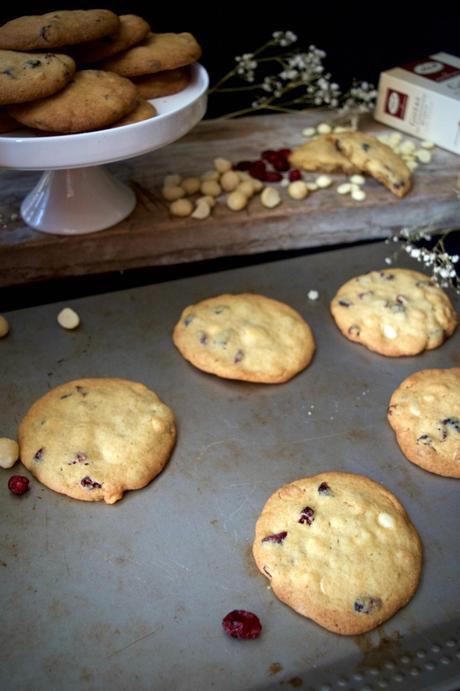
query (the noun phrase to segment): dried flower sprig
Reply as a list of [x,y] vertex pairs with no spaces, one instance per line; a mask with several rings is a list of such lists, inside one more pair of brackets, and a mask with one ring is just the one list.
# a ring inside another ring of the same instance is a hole
[[[432,277],[436,284],[446,288],[451,287],[460,296],[460,277],[457,272],[456,266],[460,259],[459,254],[450,254],[446,249],[446,238],[453,233],[460,233],[460,230],[448,229],[440,234],[433,234],[433,229],[428,226],[420,228],[412,228],[404,227],[399,232],[386,240],[385,244],[399,243],[398,249],[385,259],[386,264],[393,264],[402,250],[406,252],[409,256],[422,264],[426,268],[431,270]],[[434,242],[431,247],[419,246],[423,243],[429,243]]]
[[[297,36],[291,31],[276,31],[268,41],[255,51],[235,57],[236,65],[209,90],[208,94],[244,92],[252,93],[252,99],[244,108],[225,114],[224,119],[259,111],[295,112],[307,107],[321,106],[339,110],[339,115],[364,113],[373,109],[377,93],[373,85],[366,82],[354,81],[348,91],[342,92],[338,84],[332,80],[332,75],[325,70],[323,63],[327,53],[311,44],[306,51],[301,49],[284,51],[279,49],[288,48],[297,42]],[[239,80],[247,83],[243,85],[234,82]],[[273,66],[277,68],[275,72],[269,73]],[[256,73],[261,75],[256,82]]]

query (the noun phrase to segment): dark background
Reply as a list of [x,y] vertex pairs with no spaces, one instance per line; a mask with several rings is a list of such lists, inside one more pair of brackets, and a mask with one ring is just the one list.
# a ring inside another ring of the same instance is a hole
[[[380,71],[427,55],[433,52],[442,51],[460,55],[460,3],[384,2],[367,2],[323,0],[273,0],[269,3],[231,1],[207,3],[199,2],[180,3],[174,2],[151,3],[118,1],[112,3],[86,2],[74,3],[46,2],[28,3],[19,1],[0,8],[0,23],[23,14],[39,14],[60,9],[84,9],[103,7],[119,14],[130,13],[139,14],[149,21],[154,32],[188,31],[194,34],[203,48],[202,62],[210,73],[211,85],[233,67],[235,55],[253,51],[270,37],[274,30],[292,30],[300,38],[293,48],[315,45],[326,51],[325,67],[342,89],[346,90],[353,78],[370,81],[377,85]],[[235,110],[241,103],[241,97],[217,95],[210,97],[208,117]]]

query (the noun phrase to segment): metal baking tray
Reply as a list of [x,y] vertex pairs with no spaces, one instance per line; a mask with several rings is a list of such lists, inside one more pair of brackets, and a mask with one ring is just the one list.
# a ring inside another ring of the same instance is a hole
[[[8,492],[7,479],[12,472],[29,474],[18,464],[13,471],[0,471],[0,588],[1,592],[0,687],[3,691],[131,690],[240,691],[285,688],[332,690],[422,689],[451,690],[460,687],[460,515],[457,482],[428,473],[405,461],[385,417],[390,394],[408,374],[423,368],[460,366],[460,330],[439,349],[411,358],[384,358],[344,339],[334,324],[327,307],[338,286],[353,275],[384,267],[387,245],[374,244],[311,255],[75,300],[71,303],[83,320],[77,332],[64,332],[55,321],[62,302],[10,312],[11,334],[0,343],[1,436],[15,436],[18,422],[33,401],[51,387],[74,378],[93,376],[124,377],[146,383],[176,412],[179,440],[166,470],[145,489],[128,493],[116,506],[80,502],[55,493],[32,479],[30,493],[18,498]],[[251,549],[255,522],[267,498],[282,484],[329,469],[363,473],[384,484],[400,498],[421,536],[424,547],[423,578],[413,601],[380,628],[363,636],[342,637],[326,631],[279,602],[253,564]],[[184,306],[218,293],[253,291],[287,302],[305,317],[314,331],[318,347],[312,365],[287,384],[270,386],[233,382],[200,372],[184,360],[172,345],[171,331]],[[224,615],[235,608],[254,610],[263,622],[263,635],[256,641],[235,641],[224,634],[220,623]],[[318,301],[307,300],[310,288],[319,291]],[[419,268],[411,259],[399,264]]]

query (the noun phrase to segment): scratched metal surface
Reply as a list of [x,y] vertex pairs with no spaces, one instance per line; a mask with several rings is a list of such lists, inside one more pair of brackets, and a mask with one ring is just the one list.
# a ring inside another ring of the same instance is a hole
[[[0,587],[1,591],[0,688],[5,691],[120,690],[258,690],[277,687],[312,689],[455,689],[460,681],[459,507],[456,482],[426,473],[403,459],[384,416],[389,396],[403,378],[418,368],[460,366],[460,331],[439,349],[414,358],[389,359],[344,340],[329,316],[328,303],[338,285],[353,275],[382,267],[387,248],[380,244],[309,256],[74,301],[83,323],[77,333],[64,332],[55,324],[59,303],[9,313],[11,333],[0,345],[1,436],[15,436],[16,425],[30,404],[50,387],[80,376],[120,376],[144,382],[175,410],[178,424],[178,442],[167,469],[146,489],[128,494],[114,506],[79,502],[59,495],[33,481],[30,493],[19,499],[10,495],[6,486],[8,475],[25,470],[0,471]],[[265,501],[278,486],[327,468],[364,473],[388,486],[402,501],[423,538],[425,561],[423,578],[416,596],[407,607],[373,634],[349,638],[332,635],[280,603],[267,587],[268,581],[256,572],[250,553],[254,524]],[[253,385],[222,380],[200,372],[183,360],[171,344],[170,333],[183,306],[208,296],[224,292],[256,291],[287,302],[302,313],[314,330],[319,349],[311,366],[288,384],[277,386]],[[221,618],[232,608],[253,609],[261,618],[265,631],[258,641],[240,642],[227,638],[221,631]],[[306,296],[308,289],[318,289],[319,300],[311,303]]]

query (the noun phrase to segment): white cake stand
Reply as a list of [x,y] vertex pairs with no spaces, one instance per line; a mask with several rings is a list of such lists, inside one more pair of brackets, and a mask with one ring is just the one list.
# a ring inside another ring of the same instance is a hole
[[182,137],[203,118],[206,108],[206,93],[209,81],[207,71],[200,64],[192,65],[191,83],[181,92],[172,96],[152,100],[159,114],[154,118],[122,127],[78,134],[51,136],[39,136],[20,130],[0,136],[0,166],[20,170],[45,170],[34,189],[26,196],[21,205],[21,214],[24,221],[37,230],[54,234],[67,235],[84,234],[110,227],[128,216],[134,208],[136,201],[133,191],[115,178],[102,166],[109,163],[141,155],[164,146]]

